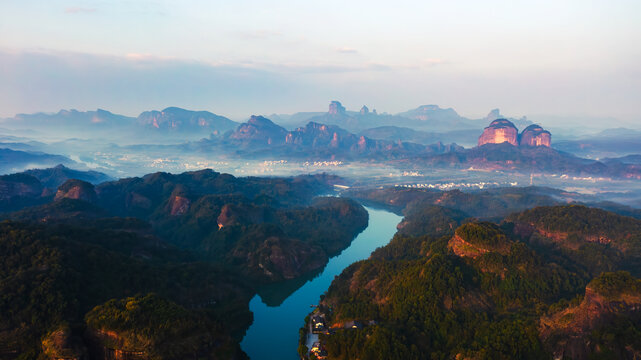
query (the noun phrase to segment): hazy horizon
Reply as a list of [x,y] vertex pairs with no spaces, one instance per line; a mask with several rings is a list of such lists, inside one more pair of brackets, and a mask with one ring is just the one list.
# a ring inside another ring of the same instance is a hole
[[641,3],[626,0],[612,1],[522,2],[504,1],[443,3],[402,1],[393,4],[357,1],[346,4],[336,1],[300,4],[274,0],[268,7],[251,0],[227,3],[161,1],[113,2],[57,0],[45,3],[32,1],[0,2],[0,31],[11,35],[0,39],[0,117],[11,117],[18,113],[53,112],[63,109],[93,110],[100,108],[134,117],[142,111],[170,106],[207,110],[238,120],[253,114],[293,113],[301,111],[325,111],[328,100],[338,99],[349,109],[357,109],[364,104],[381,112],[398,113],[427,103],[453,108],[464,117],[479,118],[497,106],[504,114],[516,117],[543,114],[565,118],[614,118],[631,125],[639,121],[641,82],[640,47],[641,27],[636,19]]

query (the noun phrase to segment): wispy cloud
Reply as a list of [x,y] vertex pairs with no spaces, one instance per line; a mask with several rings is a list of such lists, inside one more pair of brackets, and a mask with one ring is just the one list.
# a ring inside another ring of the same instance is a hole
[[336,49],[336,52],[344,54],[355,54],[359,52],[356,49],[348,47],[341,47]]
[[67,7],[64,12],[68,14],[90,13],[96,12],[98,10],[95,8],[75,7]]

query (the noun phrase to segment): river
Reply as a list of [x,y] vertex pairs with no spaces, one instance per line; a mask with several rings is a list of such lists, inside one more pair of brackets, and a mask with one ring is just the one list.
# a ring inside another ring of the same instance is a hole
[[369,223],[367,228],[355,238],[349,247],[331,259],[321,273],[310,279],[300,286],[301,280],[286,284],[280,284],[268,289],[259,292],[250,302],[250,309],[254,315],[253,323],[247,331],[241,343],[242,349],[249,355],[252,360],[295,360],[300,358],[297,353],[299,330],[304,324],[304,318],[313,310],[310,305],[318,303],[320,297],[328,288],[335,276],[339,275],[345,268],[356,261],[367,259],[373,250],[387,244],[396,232],[396,225],[401,221],[402,217],[387,211],[365,207],[369,214]]

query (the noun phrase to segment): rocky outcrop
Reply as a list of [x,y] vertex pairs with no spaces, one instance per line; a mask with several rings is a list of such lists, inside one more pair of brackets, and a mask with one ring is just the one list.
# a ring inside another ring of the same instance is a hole
[[489,126],[485,128],[478,140],[478,147],[487,144],[500,144],[505,142],[518,147],[518,130],[514,124],[508,120],[504,119],[498,119],[493,121]]
[[[508,143],[515,146],[527,146],[531,147],[542,146],[550,147],[552,143],[552,134],[538,125],[531,125],[525,128],[521,134],[514,124],[510,120],[504,119],[498,119],[491,122],[489,126],[484,129],[478,141],[478,146],[482,146],[486,144],[497,144]],[[491,111],[488,117],[494,115]]]
[[[93,358],[100,360],[149,360],[150,356],[146,350],[149,340],[143,338],[142,341],[136,342],[127,339],[121,334],[115,331],[111,331],[103,329],[89,329],[86,336],[89,341]],[[130,338],[134,338],[128,334]]]
[[67,181],[59,187],[57,192],[55,196],[55,200],[59,200],[65,198],[81,200],[89,202],[95,202],[97,198],[95,190],[93,184],[80,180],[73,179]]
[[183,196],[175,195],[170,201],[170,215],[175,216],[184,215],[189,209],[191,202],[187,197]]
[[160,111],[147,111],[140,114],[137,119],[139,124],[151,129],[193,132],[222,132],[233,129],[238,124],[226,118],[207,111],[192,111],[174,107],[170,107]]
[[542,146],[551,147],[551,133],[545,130],[538,125],[531,125],[526,127],[523,131],[519,136],[519,146],[529,146],[533,147],[538,146]]
[[539,328],[540,337],[544,344],[553,355],[555,359],[571,359],[578,360],[591,359],[596,354],[607,348],[608,353],[617,358],[638,359],[641,353],[630,346],[625,346],[624,340],[609,345],[607,339],[599,338],[598,331],[607,327],[618,319],[625,318],[637,318],[641,312],[641,302],[640,281],[623,272],[616,273],[605,273],[586,286],[585,295],[581,303],[567,308],[540,319]]
[[[551,147],[551,133],[538,125],[533,124],[525,128],[523,132],[519,135],[518,128],[509,120],[501,118],[491,122],[489,126],[485,128],[478,140],[478,146],[482,146],[486,144],[497,144],[508,143],[514,146],[535,147],[540,146]],[[498,108],[488,114],[488,119],[498,114]]]
[[51,360],[82,360],[87,359],[87,350],[81,338],[72,335],[71,331],[68,326],[63,326],[58,329],[47,334],[42,340],[42,347],[44,358]]
[[219,228],[227,226],[236,225],[258,224],[274,220],[274,216],[267,207],[257,206],[249,204],[225,204],[222,208],[217,220]]
[[230,139],[242,143],[239,145],[281,145],[285,143],[288,132],[287,130],[277,125],[270,120],[262,116],[257,116],[253,115],[247,122],[242,124],[232,133],[227,137]]
[[329,106],[328,114],[333,115],[341,115],[345,114],[346,110],[346,108],[338,101],[332,101]]
[[502,118],[500,111],[497,107],[496,109],[492,109],[485,118],[486,121],[488,121],[492,122],[498,119]]
[[462,225],[455,230],[455,234],[448,243],[448,247],[458,256],[463,257],[467,257],[475,259],[486,253],[495,252],[504,255],[510,253],[511,242],[503,232],[494,224],[486,222],[480,222],[478,223],[470,223]]

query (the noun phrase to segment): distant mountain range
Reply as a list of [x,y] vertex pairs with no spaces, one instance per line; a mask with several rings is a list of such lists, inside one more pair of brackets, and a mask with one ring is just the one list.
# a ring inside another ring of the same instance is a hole
[[3,174],[22,171],[28,169],[40,167],[49,167],[61,164],[70,165],[75,163],[74,161],[64,156],[48,154],[40,152],[24,151],[13,150],[5,148],[0,148],[0,174]]
[[[32,129],[44,136],[54,137],[57,133],[66,138],[73,137],[87,137],[89,132],[99,132],[103,136],[142,139],[163,136],[175,137],[180,136],[190,139],[197,137],[206,137],[212,134],[221,135],[238,127],[237,123],[223,116],[206,111],[194,111],[173,107],[169,107],[162,110],[143,111],[137,118],[117,114],[101,109],[94,111],[62,110],[56,113],[19,114],[11,118],[1,120],[0,123],[11,129]],[[484,126],[487,120],[502,117],[497,109],[491,111],[487,118],[479,119],[469,119],[461,116],[452,108],[443,109],[436,105],[424,105],[412,110],[393,115],[385,113],[378,113],[363,106],[360,111],[349,111],[338,101],[332,101],[327,112],[303,112],[290,115],[272,115],[268,117],[289,130],[304,126],[311,121],[327,125],[335,125],[355,133],[374,128],[386,126],[405,127],[432,133],[447,133],[453,131],[480,129]],[[530,123],[525,119],[510,119],[519,126],[525,126]],[[401,137],[401,141],[410,140]]]
[[47,132],[47,136],[68,138],[78,136],[86,138],[95,135],[126,140],[135,139],[139,140],[161,136],[198,138],[212,134],[218,135],[235,128],[238,124],[227,118],[207,111],[194,111],[173,107],[169,107],[160,111],[155,110],[143,112],[136,118],[115,114],[108,111],[99,109],[95,111],[62,110],[57,113],[18,114],[13,118],[2,120],[7,127],[22,129],[30,128],[40,132]]
[[[0,172],[9,173],[36,167],[50,167],[58,164],[71,165],[75,162],[67,157],[48,153],[74,154],[83,161],[92,162],[96,154],[105,155],[107,163],[124,151],[147,156],[220,156],[231,159],[279,159],[307,161],[370,161],[385,162],[403,169],[464,168],[524,172],[539,172],[625,178],[641,178],[641,166],[635,157],[618,157],[641,153],[640,132],[626,129],[613,129],[586,139],[551,143],[551,133],[525,119],[505,119],[496,108],[483,119],[473,120],[462,117],[455,110],[434,105],[426,105],[395,115],[381,114],[364,106],[358,112],[347,110],[339,101],[332,101],[325,113],[313,112],[274,116],[281,124],[262,116],[252,116],[246,123],[237,123],[225,117],[206,111],[191,111],[175,107],[144,112],[136,118],[119,115],[103,110],[81,112],[74,110],[48,114],[18,115],[12,119],[4,119],[4,125],[57,135],[62,141],[44,143],[21,137],[0,136],[0,163]],[[593,157],[588,160],[574,155]],[[595,161],[599,157],[608,159]]]
[[554,146],[561,150],[573,153],[579,156],[587,156],[595,158],[618,156],[641,153],[641,131],[637,130],[622,128],[616,128],[603,131],[594,135],[575,140],[568,140],[559,142]]
[[398,141],[376,140],[352,133],[337,126],[311,122],[305,126],[289,131],[266,118],[261,116],[252,116],[247,122],[242,124],[234,131],[226,133],[223,137],[213,137],[199,141],[195,145],[200,151],[233,153],[243,158],[279,158],[317,160],[348,160],[371,159],[383,160],[406,157],[424,153],[439,153],[451,151],[458,148],[456,144],[446,145],[441,144],[427,145]]
[[[349,111],[338,101],[331,101],[327,113],[315,112],[298,113],[291,115],[273,115],[269,117],[281,125],[292,129],[306,125],[309,121],[330,125],[337,125],[349,131],[357,133],[369,129],[383,127],[404,127],[434,133],[447,133],[455,131],[474,129],[482,129],[488,120],[492,121],[498,118],[505,118],[497,109],[491,110],[487,117],[480,119],[469,119],[460,115],[452,108],[443,109],[436,105],[423,105],[411,110],[393,115],[385,113],[379,113],[375,110],[370,111],[367,106],[363,106],[360,111]],[[516,124],[523,127],[533,124],[524,118],[516,119],[509,118]],[[410,139],[400,138],[404,141]]]

